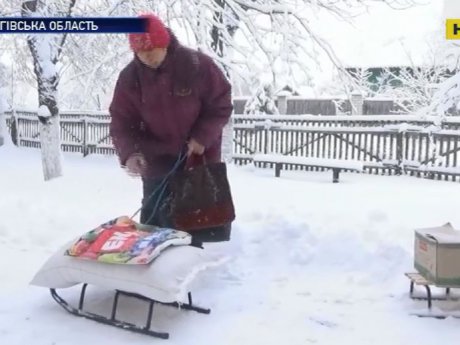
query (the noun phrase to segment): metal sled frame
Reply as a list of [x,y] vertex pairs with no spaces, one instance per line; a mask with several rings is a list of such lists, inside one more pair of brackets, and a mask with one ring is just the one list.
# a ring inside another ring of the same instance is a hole
[[[429,281],[422,276],[418,273],[404,273],[409,278],[410,282],[410,286],[409,295],[411,299],[416,300],[420,300],[427,301],[427,307],[428,313],[413,314],[419,317],[432,317],[440,319],[444,319],[449,316],[456,318],[460,318],[460,316],[455,315],[441,314],[431,313],[433,301],[457,301],[460,299],[455,297],[451,296],[451,287],[445,287],[445,296],[433,296],[430,286],[436,286],[434,283]],[[414,289],[415,285],[422,286],[426,289],[426,296],[416,296],[414,293]]]
[[[175,307],[181,309],[194,311],[205,314],[209,314],[211,310],[195,306],[192,303],[192,296],[190,292],[188,294],[188,303],[180,303],[176,302],[170,303],[163,303],[138,294],[116,290],[113,302],[111,314],[111,318],[89,312],[83,310],[87,284],[83,284],[81,291],[78,309],[73,307],[57,294],[56,289],[50,289],[51,295],[55,301],[67,311],[73,315],[82,317],[104,324],[142,334],[164,339],[169,339],[169,333],[151,330],[151,324],[153,315],[154,305],[159,304]],[[149,308],[146,322],[144,327],[139,326],[134,324],[118,320],[116,318],[118,306],[118,300],[120,295],[122,295],[139,299],[149,303]]]

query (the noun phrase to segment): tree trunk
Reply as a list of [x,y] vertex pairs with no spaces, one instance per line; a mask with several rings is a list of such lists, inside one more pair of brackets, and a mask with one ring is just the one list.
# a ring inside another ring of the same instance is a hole
[[[212,41],[211,46],[214,51],[219,57],[223,57],[224,51],[224,44],[220,28],[216,25],[212,25],[211,34]],[[214,12],[213,16],[213,20],[223,26],[223,13],[225,10],[225,0],[213,0],[219,6],[219,10]]]
[[[213,16],[213,23],[215,23],[212,27],[210,32],[211,38],[211,47],[216,54],[219,58],[227,57],[231,54],[230,47],[226,46],[222,32],[221,27],[225,27],[226,32],[230,37],[234,36],[238,27],[238,23],[239,19],[232,9],[226,6],[226,0],[214,0],[219,9],[214,11]],[[230,17],[234,17],[234,22],[229,22],[229,19],[225,20],[224,17],[224,12],[227,11],[231,13]],[[227,76],[230,77],[230,73],[227,67],[223,66],[224,70]]]
[[45,181],[61,176],[62,176],[61,154],[60,145],[60,125],[58,116],[52,116],[45,124],[40,122],[40,137],[42,161],[43,172]]
[[[60,134],[59,111],[56,99],[58,82],[57,68],[54,62],[44,60],[44,56],[40,54],[46,45],[50,43],[45,40],[39,42],[43,38],[33,37],[27,40],[34,59],[34,68],[38,83],[39,109],[38,116],[40,124],[40,136],[42,159],[44,177],[45,181],[62,176],[62,167],[60,149]],[[49,49],[53,49],[50,44]]]
[[[232,162],[233,154],[233,120],[232,117],[223,129],[222,138],[222,146],[221,148],[223,161],[229,164]],[[216,24],[211,27],[211,35],[212,41],[211,46],[215,53],[221,58],[230,53],[229,49],[225,49],[225,44],[221,30]],[[214,11],[213,20],[222,27],[224,24],[224,16],[223,14],[225,10],[231,11],[231,9],[226,8],[226,0],[214,0],[219,7],[219,11]],[[232,38],[237,30],[237,25],[230,24],[225,26],[227,32]],[[230,77],[230,72],[224,65],[224,70],[227,77]],[[235,13],[233,13],[236,23],[238,19]]]
[[[57,65],[59,53],[63,45],[58,45],[52,40],[56,39],[50,35],[42,35],[32,34],[27,36],[27,42],[33,59],[34,67],[34,71],[37,79],[39,104],[38,117],[40,124],[40,137],[43,171],[45,181],[62,176],[62,168],[60,146],[60,135],[59,112],[57,101],[57,94],[59,77],[58,72]],[[28,1],[23,3],[23,15],[28,15],[36,13],[38,4],[43,5],[38,0]],[[61,40],[61,44],[65,41]]]
[[14,134],[12,130],[10,135],[10,132],[8,129],[5,112],[1,109],[0,110],[0,147],[4,145],[10,145],[13,143],[12,136]]

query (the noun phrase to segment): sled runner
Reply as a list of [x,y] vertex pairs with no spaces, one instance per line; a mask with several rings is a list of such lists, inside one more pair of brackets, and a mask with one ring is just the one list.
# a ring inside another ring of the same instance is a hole
[[[438,308],[433,308],[433,301],[459,301],[460,299],[459,297],[451,295],[451,287],[438,287],[432,282],[428,280],[419,273],[412,272],[410,273],[405,273],[406,277],[408,277],[410,281],[410,286],[409,295],[411,299],[416,300],[422,300],[427,302],[427,308],[425,312],[412,312],[411,315],[422,317],[429,317],[433,318],[444,319],[448,317],[460,318],[460,312],[450,312],[441,310]],[[441,288],[445,289],[445,293],[442,295],[434,295],[432,291],[431,287]],[[426,292],[425,295],[415,294],[415,286],[423,286]]]
[[[185,310],[193,311],[204,314],[209,314],[210,310],[193,305],[191,292],[188,293],[188,302],[183,304],[177,302],[165,303],[157,301],[139,294],[132,293],[116,290],[112,306],[110,319],[105,316],[89,312],[84,310],[84,305],[87,286],[89,284],[83,284],[82,286],[78,308],[72,306],[60,296],[58,294],[55,289],[50,289],[51,295],[56,302],[72,315],[82,317],[104,324],[130,331],[163,339],[169,339],[169,333],[156,331],[151,329],[154,308],[155,304],[161,304]],[[118,304],[119,296],[122,295],[138,299],[149,303],[148,313],[146,319],[145,326],[143,327],[117,319]]]

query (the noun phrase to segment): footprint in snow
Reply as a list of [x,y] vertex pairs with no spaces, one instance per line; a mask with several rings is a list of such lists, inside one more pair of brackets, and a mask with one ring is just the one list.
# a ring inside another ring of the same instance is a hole
[[310,317],[309,320],[322,326],[330,328],[335,328],[339,325],[337,323],[327,320],[315,319],[317,318]]

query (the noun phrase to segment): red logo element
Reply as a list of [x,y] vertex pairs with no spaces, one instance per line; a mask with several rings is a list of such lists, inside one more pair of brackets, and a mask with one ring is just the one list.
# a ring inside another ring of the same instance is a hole
[[421,242],[420,240],[419,245],[419,249],[426,252],[428,250],[428,246],[426,242]]

